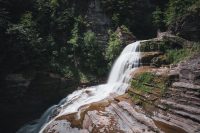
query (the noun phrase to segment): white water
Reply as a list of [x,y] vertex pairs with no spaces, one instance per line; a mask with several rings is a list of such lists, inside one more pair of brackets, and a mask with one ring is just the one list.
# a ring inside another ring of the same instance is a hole
[[130,44],[126,47],[124,49],[119,57],[114,64],[114,65],[111,71],[107,84],[97,85],[99,86],[88,87],[88,88],[76,91],[67,97],[66,103],[61,106],[62,108],[60,115],[68,114],[72,113],[77,112],[80,107],[84,105],[99,101],[107,97],[112,93],[116,93],[119,95],[125,93],[126,90],[129,84],[128,85],[129,78],[130,80],[131,75],[130,75],[134,68],[138,67],[139,63],[139,53],[135,51],[140,43],[139,42],[135,42],[135,43]]
[[[131,77],[131,73],[139,66],[140,53],[135,51],[137,50],[140,43],[141,42],[136,42],[126,46],[116,61],[113,66],[107,82],[108,83],[96,86],[89,87],[84,89],[75,91],[60,102],[61,111],[60,112],[55,118],[50,121],[47,120],[48,119],[53,111],[51,110],[44,114],[46,120],[40,120],[41,121],[49,122],[45,124],[40,131],[40,133],[44,132],[43,131],[53,120],[62,115],[70,114],[71,113],[78,112],[79,108],[85,105],[96,102],[102,100],[106,98],[111,94],[115,94],[119,95],[124,94],[127,89],[129,86],[129,81]],[[28,129],[28,132],[27,130],[28,126],[27,128],[20,130],[19,133],[25,133],[23,132],[29,133],[33,133],[33,129]]]

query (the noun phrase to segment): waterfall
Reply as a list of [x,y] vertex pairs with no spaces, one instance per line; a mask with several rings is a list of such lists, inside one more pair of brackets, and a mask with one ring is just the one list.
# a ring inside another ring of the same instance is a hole
[[[95,86],[90,87],[80,90],[75,91],[62,100],[58,105],[54,105],[54,106],[47,110],[37,123],[37,124],[25,126],[18,131],[18,133],[38,133],[38,132],[42,133],[43,131],[46,127],[50,123],[55,119],[60,116],[78,112],[80,107],[95,102],[97,102],[106,98],[112,93],[119,95],[123,95],[129,86],[129,81],[134,70],[139,66],[140,52],[137,52],[139,48],[140,43],[138,40],[137,42],[127,45],[121,53],[117,60],[115,62],[110,73],[107,83]],[[56,114],[55,113],[57,109],[58,113],[52,120],[51,117]]]

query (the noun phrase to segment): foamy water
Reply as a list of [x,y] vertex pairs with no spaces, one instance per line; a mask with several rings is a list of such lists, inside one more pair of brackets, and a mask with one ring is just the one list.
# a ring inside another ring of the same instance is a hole
[[[56,106],[50,110],[47,111],[40,119],[38,123],[34,125],[30,125],[19,130],[18,133],[36,133],[38,132],[42,133],[45,128],[55,119],[60,116],[78,112],[80,107],[92,103],[97,102],[106,98],[112,93],[114,93],[118,95],[123,95],[129,86],[129,81],[131,77],[131,73],[139,66],[140,54],[140,53],[136,51],[139,49],[140,41],[133,43],[126,46],[118,58],[115,62],[110,73],[107,83],[95,86],[90,87],[80,90],[75,91],[64,99]],[[52,113],[58,106],[60,109],[60,113],[51,120],[49,120]]]

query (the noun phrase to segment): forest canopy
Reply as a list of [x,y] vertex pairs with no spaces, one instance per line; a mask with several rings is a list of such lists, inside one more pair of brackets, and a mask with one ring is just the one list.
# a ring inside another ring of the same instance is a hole
[[4,74],[11,72],[19,71],[23,68],[30,69],[34,69],[42,71],[48,71],[58,73],[68,78],[76,79],[79,82],[84,75],[89,76],[100,77],[105,76],[108,69],[116,57],[116,50],[119,51],[123,48],[120,44],[120,41],[114,33],[117,28],[118,27],[124,25],[133,34],[139,39],[145,39],[155,37],[158,29],[165,31],[167,27],[194,5],[197,0],[164,0],[160,1],[154,0],[104,0],[100,1],[101,6],[105,13],[111,19],[111,25],[108,29],[113,32],[113,34],[108,34],[109,38],[106,45],[99,44],[96,37],[99,33],[88,29],[88,25],[90,22],[87,18],[86,14],[88,10],[90,1],[73,0],[7,0],[9,1],[0,0],[0,51],[0,71]]

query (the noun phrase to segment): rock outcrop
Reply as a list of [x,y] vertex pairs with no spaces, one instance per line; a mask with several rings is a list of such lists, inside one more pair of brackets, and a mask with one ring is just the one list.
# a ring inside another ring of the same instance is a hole
[[[161,70],[156,68],[149,69],[150,72],[156,73],[160,75],[167,76],[169,81],[171,85],[165,89],[165,91],[161,93],[157,93],[155,86],[151,86],[152,90],[148,90],[151,92],[139,92],[133,88],[128,91],[133,97],[137,96],[140,104],[142,102],[142,108],[145,112],[151,116],[151,117],[163,131],[171,133],[170,128],[166,125],[169,125],[180,128],[178,129],[180,130],[175,132],[182,132],[195,133],[200,132],[200,95],[199,90],[200,92],[199,79],[199,73],[198,73],[200,66],[199,67],[200,62],[199,57],[195,56],[189,60],[182,63],[177,66],[170,69],[169,68],[164,70],[163,67]],[[166,127],[161,127],[160,126],[164,124]],[[159,73],[163,68],[163,73]],[[156,97],[153,100],[152,97]]]

